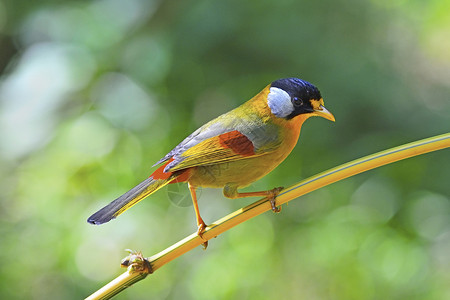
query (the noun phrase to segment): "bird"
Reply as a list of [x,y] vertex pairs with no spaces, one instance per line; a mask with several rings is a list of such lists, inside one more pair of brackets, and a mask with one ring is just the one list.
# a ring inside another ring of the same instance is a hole
[[[305,80],[291,77],[273,81],[251,99],[234,109],[208,122],[193,132],[153,166],[161,165],[148,178],[89,217],[88,223],[99,225],[112,220],[137,203],[168,184],[186,182],[192,198],[197,224],[197,234],[201,237],[207,226],[200,214],[196,192],[199,187],[222,188],[225,197],[233,199],[245,197],[267,197],[271,204],[274,212],[280,211],[276,204],[276,196],[283,189],[279,187],[264,191],[242,192],[238,191],[268,174],[288,156],[295,146],[299,138],[302,125],[308,118],[315,116],[322,117],[334,122],[335,118],[331,112],[326,109],[319,89]],[[204,238],[204,249],[208,243]]]

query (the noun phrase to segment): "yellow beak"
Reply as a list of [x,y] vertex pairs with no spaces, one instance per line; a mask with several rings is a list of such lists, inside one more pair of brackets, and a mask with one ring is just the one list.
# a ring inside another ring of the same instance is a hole
[[323,105],[320,105],[319,108],[314,110],[313,115],[317,116],[322,117],[331,121],[335,122],[335,118],[332,113],[327,110]]

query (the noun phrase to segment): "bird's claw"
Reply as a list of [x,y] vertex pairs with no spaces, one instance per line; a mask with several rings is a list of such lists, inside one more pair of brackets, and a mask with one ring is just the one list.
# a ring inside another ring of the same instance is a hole
[[203,237],[203,233],[205,230],[207,226],[203,221],[199,224],[198,223],[198,228],[197,235],[205,242],[202,245],[204,250],[206,250],[208,245],[208,240]]
[[269,200],[270,204],[271,204],[272,210],[274,213],[278,213],[281,212],[282,209],[281,206],[276,206],[276,198],[280,191],[283,190],[283,187],[277,187],[270,191],[271,193]]

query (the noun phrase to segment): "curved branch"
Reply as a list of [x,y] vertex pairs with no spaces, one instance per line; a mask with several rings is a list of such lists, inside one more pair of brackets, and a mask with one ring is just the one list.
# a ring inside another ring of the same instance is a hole
[[[133,253],[123,261],[127,261],[128,270],[104,287],[86,299],[108,299],[132,284],[146,277],[146,275],[155,271],[174,259],[204,243],[204,239],[208,240],[217,236],[235,226],[267,211],[272,209],[270,202],[264,198],[238,210],[220,219],[208,226],[203,234],[203,239],[199,237],[196,232],[190,235],[166,249],[148,258],[144,258],[138,253]],[[450,133],[437,136],[396,147],[361,158],[328,170],[319,174],[306,179],[294,185],[282,190],[276,199],[276,204],[281,205],[308,193],[335,182],[372,169],[407,158],[450,147]],[[151,268],[142,266],[150,264]]]

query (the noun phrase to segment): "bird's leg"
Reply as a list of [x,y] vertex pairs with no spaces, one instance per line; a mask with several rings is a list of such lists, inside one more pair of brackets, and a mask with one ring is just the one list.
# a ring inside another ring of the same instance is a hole
[[197,232],[198,236],[204,240],[203,247],[205,249],[206,249],[208,245],[208,240],[204,239],[202,235],[207,226],[205,222],[203,220],[200,215],[197,199],[196,192],[196,187],[193,186],[188,183],[188,185],[193,203],[197,222],[198,230]]
[[278,187],[271,190],[266,191],[248,192],[241,193],[237,191],[237,186],[233,185],[226,185],[223,189],[223,193],[225,197],[233,199],[245,197],[267,197],[271,205],[272,209],[273,212],[277,213],[281,211],[281,206],[277,207],[276,204],[276,198],[279,193],[283,188],[284,187]]

